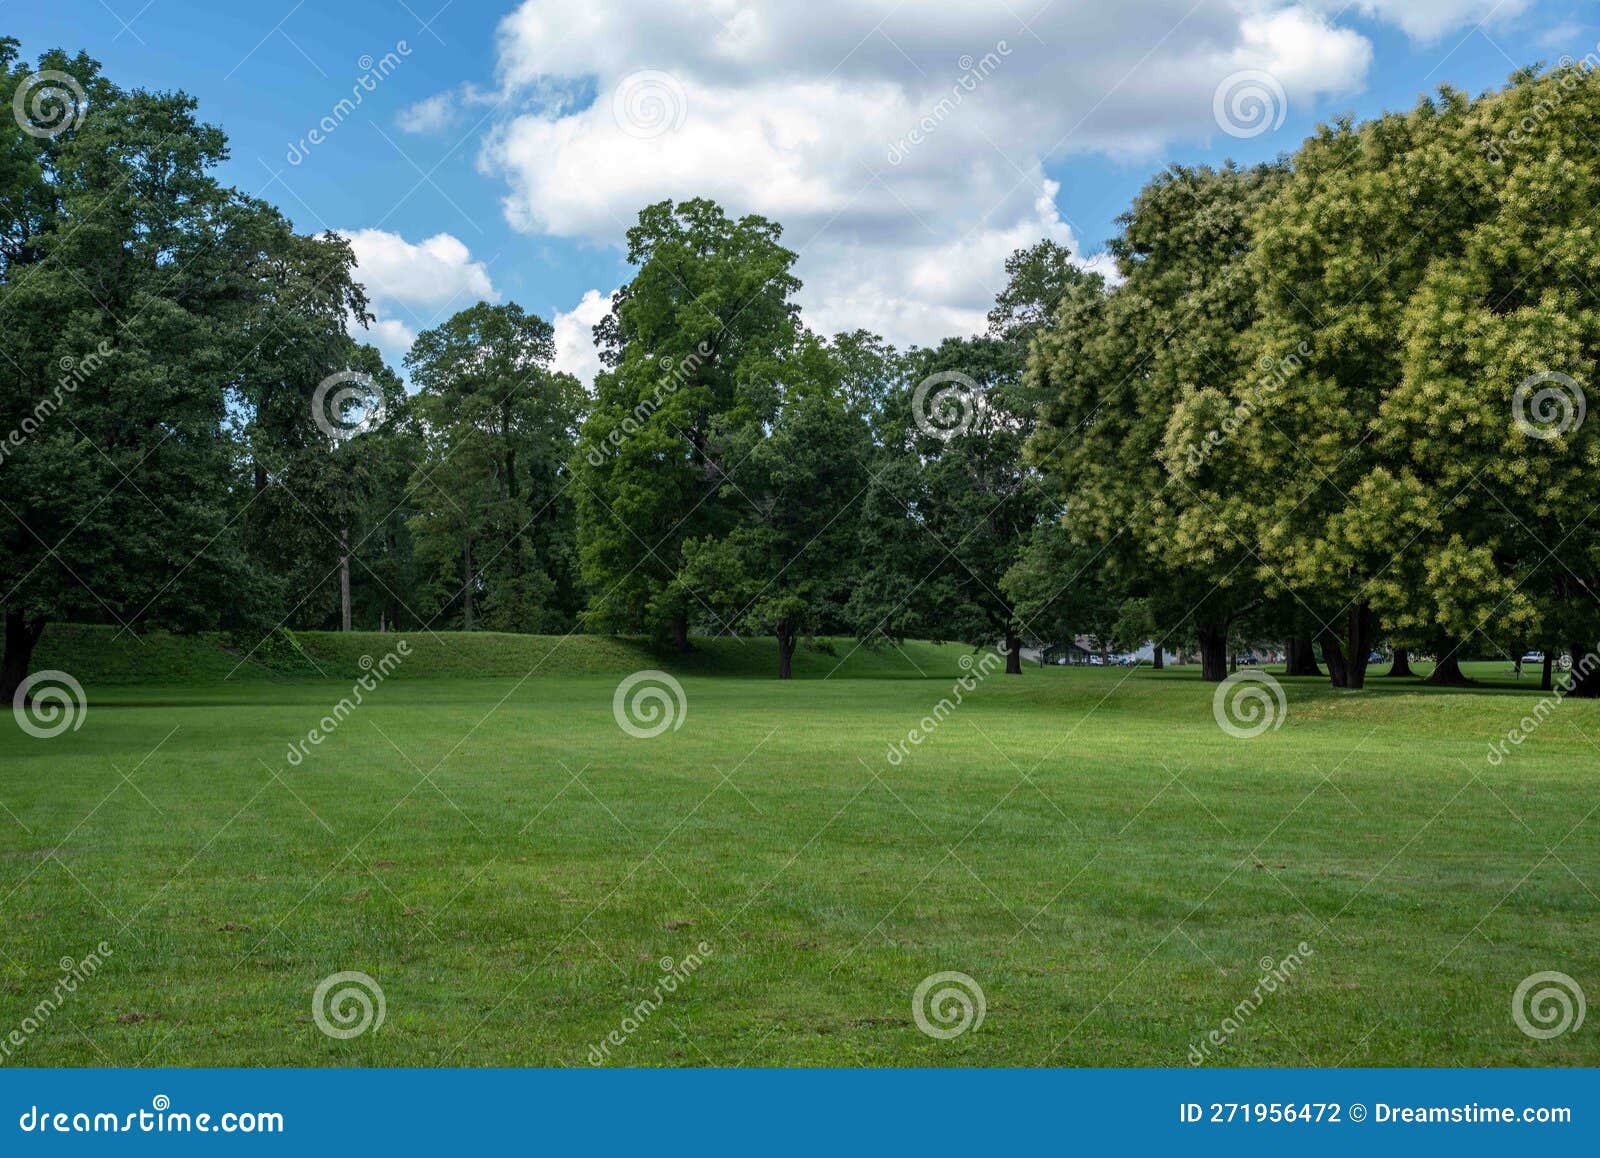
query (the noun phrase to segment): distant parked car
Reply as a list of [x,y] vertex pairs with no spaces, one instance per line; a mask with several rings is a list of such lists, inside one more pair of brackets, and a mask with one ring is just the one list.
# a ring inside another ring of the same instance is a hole
[[1381,653],[1374,651],[1369,654],[1367,662],[1370,664],[1383,662],[1385,657]]
[[1542,664],[1545,660],[1545,656],[1543,652],[1535,651],[1529,651],[1521,657],[1522,664]]
[[1239,657],[1239,663],[1243,666],[1258,666],[1261,662],[1258,656],[1252,653],[1247,653]]

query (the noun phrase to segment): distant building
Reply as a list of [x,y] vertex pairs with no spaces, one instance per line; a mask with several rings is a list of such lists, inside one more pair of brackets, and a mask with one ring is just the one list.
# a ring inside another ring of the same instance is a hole
[[[1133,658],[1143,663],[1153,663],[1155,656],[1154,644],[1146,643],[1132,653]],[[1169,649],[1163,649],[1163,662],[1167,664],[1178,664],[1183,662],[1180,653]]]
[[[1079,635],[1072,642],[1063,644],[1045,644],[1036,642],[1033,646],[1025,646],[1022,650],[1023,658],[1046,666],[1104,664],[1125,665],[1136,663],[1150,664],[1154,658],[1153,646],[1147,643],[1135,651],[1127,653],[1113,652],[1103,646],[1093,636]],[[1167,649],[1163,654],[1166,663],[1182,663],[1181,655]]]
[[1095,653],[1078,642],[1061,645],[1053,644],[1042,647],[1039,651],[1039,662],[1047,666],[1088,664]]

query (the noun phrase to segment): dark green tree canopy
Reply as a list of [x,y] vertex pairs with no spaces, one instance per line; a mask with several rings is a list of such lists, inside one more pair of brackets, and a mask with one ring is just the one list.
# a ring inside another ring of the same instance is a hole
[[729,414],[750,404],[742,389],[773,377],[774,366],[799,340],[792,252],[780,244],[781,227],[758,216],[730,219],[710,200],[648,206],[628,234],[628,255],[639,271],[614,297],[610,313],[594,330],[609,370],[596,378],[594,405],[582,430],[575,465],[582,575],[590,596],[586,622],[593,627],[670,634],[686,646],[688,617],[702,608],[678,579],[684,541],[723,534],[740,517],[722,492],[728,474],[738,466],[715,436]]

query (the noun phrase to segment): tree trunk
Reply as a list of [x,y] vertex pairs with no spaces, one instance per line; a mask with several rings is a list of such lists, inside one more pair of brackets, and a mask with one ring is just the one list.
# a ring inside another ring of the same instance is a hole
[[788,620],[778,620],[776,628],[779,656],[779,680],[792,680],[792,660],[795,649],[796,633],[793,624]]
[[1347,621],[1346,687],[1351,690],[1362,690],[1364,686],[1375,618],[1369,606],[1363,604],[1350,608]]
[[1553,691],[1553,673],[1554,651],[1547,647],[1544,657],[1540,687],[1542,691]]
[[1020,651],[1021,643],[1013,628],[1007,625],[1005,637],[1006,659],[1005,673],[1009,675],[1020,675],[1022,672]]
[[1221,683],[1227,676],[1227,630],[1225,624],[1200,624],[1197,634],[1200,646],[1203,681]]
[[0,662],[0,709],[11,706],[18,690],[28,675],[34,650],[46,622],[42,617],[29,622],[20,612],[6,611],[4,619],[4,650]]
[[474,608],[473,588],[474,584],[472,545],[469,539],[464,548],[464,564],[465,580],[463,588],[463,628],[466,632],[473,630]]
[[1572,663],[1567,695],[1576,698],[1593,699],[1600,698],[1600,662],[1596,661],[1592,651],[1580,643],[1574,642],[1570,647]]
[[349,535],[348,527],[341,527],[340,532],[341,553],[340,564],[341,631],[348,632],[352,630],[351,609],[350,577]]
[[1336,688],[1348,687],[1348,672],[1343,647],[1338,635],[1330,629],[1324,628],[1318,632],[1318,638],[1322,646],[1324,659],[1328,669],[1331,685]]
[[689,653],[692,649],[689,638],[686,619],[681,616],[674,616],[668,620],[668,627],[675,649],[681,653]]
[[1460,644],[1452,641],[1442,645],[1439,650],[1439,656],[1434,670],[1427,680],[1428,684],[1440,686],[1462,686],[1471,682],[1460,669],[1459,658]]
[[1393,653],[1393,658],[1390,670],[1386,674],[1387,678],[1413,677],[1414,673],[1410,665],[1408,648],[1396,647]]
[[501,410],[502,428],[501,435],[504,446],[504,456],[505,484],[508,496],[512,499],[520,497],[516,474],[515,455],[515,447],[511,440],[511,430],[513,424],[511,398],[511,393],[502,399]]
[[1164,656],[1162,643],[1158,641],[1154,646],[1152,668],[1157,671],[1164,670]]
[[1308,637],[1292,637],[1287,641],[1286,658],[1286,676],[1308,676],[1319,677],[1323,674],[1318,666],[1315,654],[1315,645],[1313,639]]

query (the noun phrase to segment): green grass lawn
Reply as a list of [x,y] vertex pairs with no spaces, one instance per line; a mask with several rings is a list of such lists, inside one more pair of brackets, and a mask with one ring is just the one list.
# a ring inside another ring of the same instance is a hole
[[[200,663],[177,642],[149,641],[158,673],[202,672],[205,683],[136,683],[138,661],[61,630],[42,644],[41,661],[76,671],[90,694],[82,727],[46,741],[0,726],[0,1040],[31,1016],[72,960],[106,942],[112,953],[0,1062],[13,1065],[579,1065],[663,980],[661,959],[703,958],[609,1055],[617,1065],[1177,1065],[1256,990],[1263,966],[1309,945],[1301,965],[1211,1051],[1211,1065],[1600,1064],[1600,1014],[1560,1037],[1535,1041],[1512,1023],[1512,992],[1528,974],[1559,969],[1600,999],[1600,704],[1568,701],[1499,767],[1484,755],[1539,700],[1535,682],[1448,692],[1377,679],[1365,694],[1336,693],[1317,681],[1290,681],[1284,726],[1251,740],[1225,735],[1194,672],[1029,668],[1021,679],[992,675],[897,765],[885,754],[949,693],[963,649],[919,644],[903,653],[803,653],[799,681],[770,680],[770,644],[708,646],[679,670],[689,707],[680,728],[646,740],[624,734],[611,712],[618,678],[662,659],[626,641],[419,638],[415,655],[297,767],[285,755],[349,689],[359,655],[388,649],[395,637],[301,639],[330,679],[303,679],[290,659],[246,663],[218,642]],[[321,1033],[311,1014],[317,983],[344,969],[371,974],[387,1002],[382,1027],[345,1041]],[[912,1019],[912,991],[940,971],[969,973],[987,1001],[982,1025],[948,1041],[924,1035]],[[1474,672],[1506,684],[1508,664]]]

